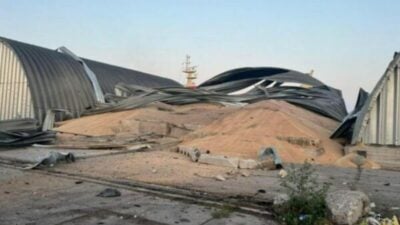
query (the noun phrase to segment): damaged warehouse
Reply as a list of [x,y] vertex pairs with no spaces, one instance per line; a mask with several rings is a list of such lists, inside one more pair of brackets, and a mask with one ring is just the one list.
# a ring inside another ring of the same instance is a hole
[[342,123],[333,134],[331,138],[345,138],[349,144],[346,148],[346,152],[359,151],[364,152],[368,157],[388,168],[399,168],[398,162],[400,159],[400,152],[399,148],[400,144],[400,82],[399,78],[400,74],[400,53],[396,52],[383,75],[378,82],[370,94],[361,89],[358,97],[356,106],[354,110],[350,115],[346,117]]
[[[195,88],[186,88],[172,80],[78,57],[64,47],[53,50],[1,38],[0,47],[0,96],[2,107],[0,111],[0,148],[13,151],[0,151],[0,163],[13,160],[21,164],[24,170],[46,170],[57,165],[57,173],[78,173],[88,177],[100,174],[107,179],[133,179],[146,185],[166,185],[175,188],[204,188],[207,193],[214,184],[218,191],[227,190],[210,181],[239,183],[231,186],[230,192],[255,196],[252,189],[258,187],[257,193],[265,192],[263,183],[256,180],[261,175],[263,181],[270,182],[265,175],[274,170],[280,170],[273,176],[288,177],[288,164],[298,165],[307,162],[320,166],[334,166],[334,170],[359,167],[356,160],[359,154],[344,155],[344,143],[337,138],[345,138],[351,144],[351,138],[360,132],[357,124],[367,124],[365,129],[370,130],[367,108],[374,108],[374,112],[386,112],[385,121],[397,111],[383,109],[383,102],[375,106],[370,96],[380,96],[378,102],[396,101],[392,98],[398,95],[396,86],[391,82],[391,88],[379,88],[394,91],[383,95],[374,90],[371,95],[361,89],[355,110],[348,115],[341,91],[322,82],[309,74],[289,69],[273,67],[245,67],[229,70],[212,77]],[[369,152],[363,160],[362,169],[378,169],[389,166],[377,159]],[[398,57],[396,62],[394,79],[385,74],[380,84],[392,79],[398,84]],[[352,147],[361,148],[358,141],[355,146],[347,146],[347,150]],[[114,194],[118,197],[123,194],[116,190]],[[360,140],[367,140],[361,135]],[[395,133],[397,128],[391,127]]]
[[[56,51],[4,38],[0,38],[0,120],[27,119],[37,119],[41,124],[47,111],[51,109],[61,110],[63,113],[56,114],[56,119],[71,118],[79,117],[84,111],[95,106],[99,99],[97,95],[101,96],[107,93],[113,93],[114,85],[120,82],[148,87],[180,87],[181,85],[174,81],[169,79],[129,69],[119,67],[86,59],[79,59],[79,61],[70,55]],[[94,72],[97,79],[94,84],[89,77],[88,72]],[[102,93],[98,93],[94,90],[96,86],[100,87]]]

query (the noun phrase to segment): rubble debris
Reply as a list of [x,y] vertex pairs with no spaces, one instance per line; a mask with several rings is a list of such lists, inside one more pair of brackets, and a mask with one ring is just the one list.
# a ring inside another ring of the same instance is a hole
[[29,119],[22,119],[19,120],[0,121],[0,147],[17,147],[28,146],[37,143],[48,143],[54,141],[56,135],[54,131],[40,131],[38,121]]
[[70,144],[66,144],[48,145],[34,144],[33,147],[44,148],[66,149],[73,149],[80,150],[78,149],[93,150],[108,150],[112,149],[119,150],[131,150],[129,151],[135,150],[139,150],[148,148],[152,148],[151,147],[150,145],[127,145],[108,143],[74,143]]
[[48,153],[48,155],[40,159],[39,159],[37,163],[27,167],[24,169],[34,169],[42,167],[52,167],[56,164],[60,162],[64,162],[68,163],[75,162],[75,157],[73,153],[66,152],[68,153],[60,152],[56,152],[52,151]]
[[283,168],[282,161],[277,152],[275,148],[273,147],[268,147],[266,148],[264,147],[260,149],[258,153],[258,160],[262,162],[269,158],[272,158],[273,161],[276,169],[281,169]]
[[105,189],[96,195],[96,196],[101,197],[107,197],[105,198],[112,197],[117,197],[121,196],[121,192],[116,189],[112,188],[107,188]]
[[364,193],[359,191],[343,190],[336,190],[338,191],[329,192],[326,198],[326,202],[328,210],[331,216],[332,221],[336,224],[351,225],[355,224],[362,216],[367,215],[370,210],[369,203],[370,202],[368,196]]
[[228,157],[220,155],[202,154],[201,154],[198,160],[199,163],[214,165],[221,166],[236,168],[238,168],[239,164],[239,158]]
[[364,90],[365,89],[360,88],[354,110],[345,117],[340,125],[336,128],[334,132],[332,133],[331,138],[337,139],[338,138],[343,138],[347,140],[349,142],[351,142],[352,137],[353,133],[354,125],[358,116],[359,116],[360,112],[367,100],[369,95],[369,93]]
[[[221,93],[231,93],[259,83],[254,88],[244,94],[255,96],[259,99],[280,99],[292,103],[321,114],[341,121],[347,113],[340,91],[326,85],[309,75],[295,71],[279,68],[258,67],[254,68],[240,68],[224,72],[206,81],[199,86],[200,89]],[[312,87],[307,88],[300,86],[291,86],[283,85],[288,82],[311,85]]]
[[241,169],[254,169],[259,168],[260,164],[256,160],[250,159],[240,159],[239,162],[238,167]]
[[[347,113],[341,93],[337,90],[325,85],[321,82],[307,74],[303,74],[295,71],[290,71],[285,69],[269,68],[240,68],[242,69],[232,70],[216,76],[200,85],[198,89],[190,89],[177,87],[171,88],[144,88],[140,86],[121,83],[117,84],[115,88],[125,96],[129,97],[122,99],[119,97],[115,99],[116,101],[88,111],[85,114],[89,115],[108,112],[115,112],[143,107],[154,102],[161,102],[174,105],[189,104],[203,102],[211,102],[223,104],[232,104],[255,103],[253,102],[269,99],[278,99],[286,101],[331,118],[340,121],[347,115]],[[229,94],[250,86],[259,83],[256,87],[245,93],[238,95],[231,95]],[[314,85],[308,88],[296,86],[281,85],[286,82],[309,84]],[[249,76],[243,83],[244,75]],[[269,85],[277,81],[275,85],[271,86]],[[222,79],[227,83],[222,83]]]
[[177,151],[182,154],[189,157],[193,162],[197,162],[199,159],[201,155],[201,152],[196,148],[187,147],[183,146],[178,146]]
[[281,178],[285,178],[288,174],[286,170],[282,169],[281,169],[278,174]]

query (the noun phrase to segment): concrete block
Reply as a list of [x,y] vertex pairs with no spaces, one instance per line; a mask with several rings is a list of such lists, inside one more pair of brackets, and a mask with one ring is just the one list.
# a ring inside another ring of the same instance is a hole
[[178,147],[178,152],[184,155],[189,157],[193,162],[197,162],[198,161],[200,156],[201,156],[201,152],[196,148],[191,147],[179,146]]
[[239,162],[239,168],[242,169],[255,169],[259,167],[259,163],[255,160],[249,159],[240,159]]
[[239,158],[229,157],[219,155],[201,154],[198,160],[199,163],[214,165],[228,167],[234,168],[238,168],[239,164]]

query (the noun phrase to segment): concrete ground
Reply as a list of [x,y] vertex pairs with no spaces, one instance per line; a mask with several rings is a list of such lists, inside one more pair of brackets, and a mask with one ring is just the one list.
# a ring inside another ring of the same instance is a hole
[[[60,164],[53,168],[38,171],[20,170],[12,168],[36,156],[30,151],[22,150],[0,151],[0,177],[0,224],[194,224],[275,224],[267,217],[253,214],[243,211],[232,213],[229,218],[215,219],[212,215],[216,209],[199,202],[191,202],[177,198],[168,198],[150,193],[137,192],[135,188],[156,190],[160,192],[177,193],[184,195],[193,195],[197,198],[241,205],[259,210],[270,210],[273,197],[282,190],[279,184],[278,171],[258,170],[234,170],[230,168],[193,163],[186,157],[175,152],[155,150],[134,153],[120,152],[116,154],[101,150],[75,150],[74,153],[81,154],[78,161],[68,164]],[[400,216],[400,173],[395,171],[379,170],[363,170],[357,189],[365,192],[376,205],[374,211],[389,216],[395,215]],[[320,182],[332,182],[332,189],[348,189],[356,174],[357,170],[333,167],[316,166]],[[122,193],[122,197],[110,198],[100,198],[95,195],[109,185],[117,187]],[[219,182],[215,177],[220,174],[227,179]],[[3,164],[6,159],[7,165]]]
[[227,218],[217,218],[222,208],[202,205],[159,197],[153,195],[117,188],[121,193],[120,197],[105,198],[95,196],[100,192],[108,187],[100,184],[46,175],[32,171],[23,171],[7,167],[0,166],[0,224],[8,225],[15,224],[27,224],[31,225],[38,224],[55,224],[59,225],[76,224],[94,225],[101,224],[133,224],[148,225],[181,224],[216,225],[231,224],[235,225],[252,224],[256,225],[275,224],[272,220],[263,216],[233,211],[229,211]]

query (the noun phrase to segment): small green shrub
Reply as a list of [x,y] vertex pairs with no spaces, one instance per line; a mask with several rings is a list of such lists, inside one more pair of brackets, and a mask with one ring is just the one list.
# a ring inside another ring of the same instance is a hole
[[230,216],[230,214],[236,209],[232,206],[228,205],[222,205],[221,207],[217,208],[213,211],[212,211],[211,215],[212,217],[217,219],[220,218],[226,218]]
[[329,183],[325,183],[321,184],[317,182],[317,175],[315,174],[315,170],[310,163],[306,162],[300,167],[296,169],[293,165],[288,171],[288,175],[281,179],[281,185],[285,190],[289,198],[290,199],[277,208],[279,218],[283,224],[290,225],[307,225],[330,224],[327,219],[327,215],[325,198],[330,185]]

